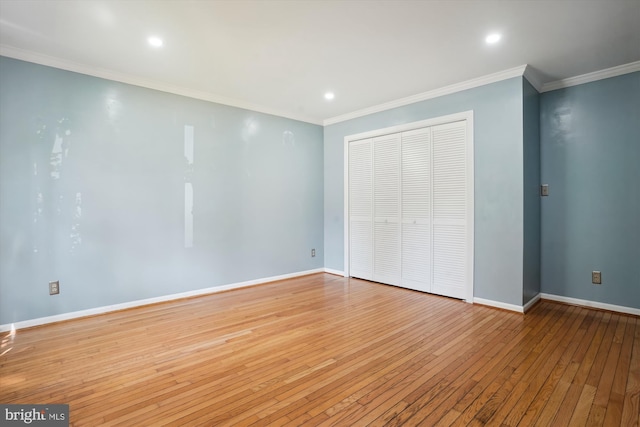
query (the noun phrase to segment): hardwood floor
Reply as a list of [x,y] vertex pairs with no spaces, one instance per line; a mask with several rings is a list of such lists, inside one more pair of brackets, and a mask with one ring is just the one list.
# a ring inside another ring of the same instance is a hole
[[459,425],[522,426],[638,426],[640,414],[640,318],[543,301],[523,315],[393,287],[325,274],[318,274],[249,288],[139,308],[18,331],[12,341],[4,334],[6,353],[0,357],[0,403],[69,403],[72,426],[238,425],[438,426]]

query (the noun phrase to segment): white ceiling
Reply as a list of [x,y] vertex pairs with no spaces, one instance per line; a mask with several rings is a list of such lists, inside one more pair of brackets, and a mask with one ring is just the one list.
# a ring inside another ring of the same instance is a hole
[[[204,94],[214,99],[317,123],[354,111],[527,64],[533,67],[541,83],[559,80],[640,60],[640,0],[436,1],[330,1],[326,0],[286,1],[264,0],[231,1],[41,0],[0,0],[0,53],[20,58],[39,58],[42,63],[74,65],[76,69],[98,70]],[[492,46],[484,44],[486,34],[497,31],[503,34],[501,42]],[[146,42],[150,35],[162,36],[165,46],[153,50]],[[330,90],[336,93],[335,99],[327,103],[322,94]]]

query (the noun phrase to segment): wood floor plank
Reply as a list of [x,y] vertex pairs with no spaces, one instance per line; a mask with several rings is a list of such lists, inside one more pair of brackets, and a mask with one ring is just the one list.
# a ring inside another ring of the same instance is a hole
[[563,311],[555,306],[550,306],[549,319],[550,328],[540,329],[532,342],[507,364],[515,369],[509,378],[489,400],[479,413],[474,418],[489,425],[501,425],[528,383],[528,379],[534,374],[537,368],[543,361],[540,351],[545,348],[549,348],[548,343],[566,320],[563,314],[571,313],[574,309]]
[[579,370],[574,379],[574,382],[579,385],[583,385],[587,383],[587,379],[588,377],[603,339],[611,317],[611,313],[604,313],[588,349],[585,354]]
[[636,325],[630,317],[626,323],[626,329],[621,341],[621,345],[620,356],[613,380],[610,397],[606,405],[606,414],[604,424],[608,426],[612,426],[619,425],[621,421],[624,398],[627,383],[629,376],[629,372],[631,360],[631,355],[635,326]]
[[[473,391],[479,388],[481,380],[485,380],[490,374],[494,372],[500,361],[505,361],[496,356],[507,347],[503,336],[498,335],[491,341],[486,341],[487,345],[488,351],[481,351],[482,357],[475,360],[470,360],[473,364],[473,368],[467,368],[461,365],[462,370],[456,379],[454,375],[455,371],[448,375],[452,381],[448,388],[447,392],[441,393],[436,397],[428,401],[428,405],[423,405],[416,414],[412,417],[411,422],[416,422],[420,425],[433,425],[439,421],[439,419],[447,413],[451,407],[458,408],[463,408],[467,405],[461,404],[465,397],[471,395]],[[478,372],[484,372],[489,374],[482,376],[478,376]],[[514,340],[513,345],[518,341]]]
[[524,315],[394,287],[321,273],[267,284],[57,323],[18,331],[14,336],[3,334],[0,361],[0,403],[69,403],[72,426],[131,426],[146,425],[259,426],[470,425],[523,426],[574,425],[637,426],[640,406],[640,317],[541,301]]
[[574,339],[582,320],[579,314],[580,310],[575,310],[572,314],[574,316],[572,324],[568,318],[564,334],[558,332],[559,340],[550,346],[555,348],[551,353],[543,352],[540,356],[546,359],[530,379],[526,388],[503,423],[512,426],[522,426],[531,425],[546,403],[552,388],[559,380],[577,344]]
[[640,318],[636,318],[635,321],[636,324],[630,366],[624,399],[621,425],[628,426],[636,426],[640,425]]
[[576,383],[572,383],[569,388],[554,418],[553,425],[564,426],[569,426],[570,421],[574,415],[575,410],[582,393],[584,386]]
[[568,425],[575,426],[577,427],[586,425],[587,420],[596,391],[596,387],[589,385],[583,385],[581,393],[570,420]]
[[[404,422],[420,408],[419,399],[429,400],[445,388],[455,372],[460,372],[469,366],[469,362],[478,351],[468,352],[461,356],[455,351],[450,354],[446,353],[433,361],[439,361],[434,364],[420,376],[410,375],[408,384],[392,388],[379,395],[375,400],[370,402],[374,407],[361,418],[356,421],[364,425],[371,422],[382,415],[384,423],[397,425]],[[400,418],[390,412],[385,415],[383,407],[396,404],[401,400],[414,406],[411,411],[405,411]],[[390,415],[394,417],[393,421],[385,418]]]

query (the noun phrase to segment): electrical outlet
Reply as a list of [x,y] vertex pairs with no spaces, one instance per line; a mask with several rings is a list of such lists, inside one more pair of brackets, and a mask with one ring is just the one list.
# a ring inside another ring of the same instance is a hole
[[542,184],[540,190],[541,196],[548,196],[549,194],[549,189],[548,184]]
[[56,295],[60,293],[60,290],[59,281],[51,281],[53,282],[49,282],[49,291],[50,295]]
[[602,284],[601,277],[601,272],[599,271],[592,271],[592,283],[594,284],[598,284],[598,285]]
[[312,249],[311,252],[311,257],[315,257],[316,256],[316,252],[315,249]]

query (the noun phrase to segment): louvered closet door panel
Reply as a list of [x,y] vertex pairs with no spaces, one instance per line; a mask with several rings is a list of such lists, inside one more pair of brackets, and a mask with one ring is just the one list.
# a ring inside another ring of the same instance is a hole
[[425,292],[431,292],[431,279],[430,228],[428,224],[410,223],[402,223],[402,265],[401,286]]
[[466,122],[456,122],[432,127],[433,161],[433,273],[432,292],[458,298],[466,298],[467,281],[466,266],[467,241],[466,218],[467,190],[466,161]]
[[399,285],[401,268],[400,257],[400,133],[381,137],[374,138],[373,145],[374,183],[373,187],[374,201],[374,269],[373,280],[388,284]]
[[431,240],[430,231],[431,153],[430,128],[426,128],[402,133],[401,166],[401,205],[402,221],[401,246],[402,260],[401,285],[413,289],[431,292]]
[[352,220],[350,224],[350,236],[351,240],[350,255],[350,276],[369,280],[373,280],[373,243],[372,222]]
[[349,235],[350,276],[373,280],[373,172],[372,139],[362,141],[350,142],[349,147]]
[[399,232],[400,230],[399,223],[390,223],[376,222],[374,228],[374,273],[373,280],[378,282],[395,285],[400,285],[400,239]]

